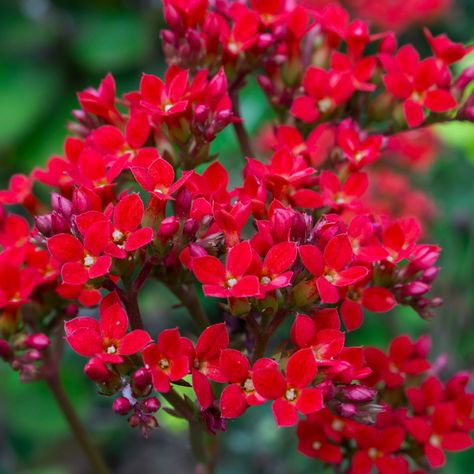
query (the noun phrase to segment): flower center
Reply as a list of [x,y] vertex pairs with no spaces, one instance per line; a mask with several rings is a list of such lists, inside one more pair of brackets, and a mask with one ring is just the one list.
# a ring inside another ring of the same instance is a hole
[[106,352],[108,354],[115,354],[117,351],[116,347],[113,345],[111,345],[107,347]]
[[267,285],[271,282],[271,278],[267,276],[263,276],[265,277],[262,277],[260,281],[262,285]]
[[227,280],[227,284],[228,288],[231,288],[239,281],[235,278],[230,278]]
[[292,402],[293,401],[297,398],[297,393],[295,389],[294,388],[290,388],[286,390],[285,397],[288,401]]
[[95,259],[93,256],[87,255],[86,255],[83,260],[83,265],[86,267],[90,267],[95,263]]
[[167,112],[173,107],[173,104],[165,104],[164,107],[164,111]]
[[158,364],[161,369],[165,369],[169,368],[170,364],[168,360],[164,358],[158,362]]
[[432,446],[436,447],[440,447],[442,443],[440,436],[436,435],[431,435],[429,442]]
[[344,422],[338,419],[335,419],[332,423],[332,428],[336,431],[342,431],[342,430],[344,426]]
[[243,386],[245,392],[252,392],[255,390],[254,387],[252,380],[249,378],[247,378],[244,383]]
[[322,446],[320,442],[318,441],[314,441],[312,444],[313,449],[315,450],[319,450],[321,447]]
[[120,230],[116,229],[115,229],[112,234],[113,241],[116,243],[119,243],[123,241],[124,235]]
[[378,450],[376,448],[372,447],[368,450],[368,455],[371,459],[375,459],[378,455]]
[[318,103],[318,107],[319,109],[322,113],[326,113],[328,112],[332,109],[333,103],[331,99],[326,97],[326,98],[321,99]]

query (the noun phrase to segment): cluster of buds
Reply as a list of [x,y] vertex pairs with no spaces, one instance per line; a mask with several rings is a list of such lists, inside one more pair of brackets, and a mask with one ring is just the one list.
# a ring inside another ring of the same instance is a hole
[[[403,137],[400,132],[436,122],[466,118],[473,99],[467,93],[471,70],[454,79],[449,65],[463,58],[471,49],[427,33],[434,56],[422,60],[411,45],[398,49],[394,33],[370,35],[368,25],[334,4],[319,10],[289,1],[217,2],[209,9],[206,0],[165,1],[165,15],[171,29],[162,33],[170,65],[163,80],[144,73],[138,89],[117,99],[114,78],[109,74],[98,87],[77,94],[82,109],[75,111],[63,155],[51,157],[44,169],[37,168],[28,176],[13,176],[8,190],[0,192],[0,293],[0,355],[27,379],[45,377],[59,362],[63,325],[68,345],[87,360],[83,373],[96,383],[100,394],[115,397],[112,408],[146,436],[156,427],[162,398],[171,406],[162,409],[188,421],[193,432],[215,434],[253,406],[269,403],[278,427],[299,425],[300,451],[331,463],[344,463],[350,473],[363,474],[375,466],[383,473],[407,469],[408,458],[420,465],[441,465],[441,449],[464,448],[471,425],[464,379],[449,383],[429,406],[410,385],[429,371],[425,340],[394,339],[388,357],[378,350],[346,346],[345,333],[362,327],[365,311],[386,313],[398,305],[410,306],[426,319],[442,301],[428,294],[438,273],[439,246],[421,243],[422,227],[407,203],[402,214],[392,209],[414,194],[406,182],[381,192],[376,189],[403,167],[413,168],[430,162],[435,147],[431,133],[416,130]],[[150,278],[167,287],[187,309],[198,331],[192,336],[178,327],[164,329],[153,340],[140,313],[139,292]],[[261,155],[255,155],[239,112],[238,92],[249,75],[259,72],[259,80],[280,123],[265,131]],[[198,173],[196,166],[214,160],[209,147],[218,133],[233,123],[245,160],[241,184],[230,188],[231,176],[217,160]],[[200,292],[220,311],[220,322],[211,324],[200,302]],[[43,205],[36,195],[38,183],[51,189],[51,206]],[[81,307],[96,308],[100,318],[77,315]],[[23,217],[11,212],[10,205],[23,206]],[[408,196],[394,196],[402,185]],[[438,425],[440,416],[452,424]]]
[[473,396],[465,391],[470,377],[466,372],[457,373],[446,382],[442,382],[438,375],[440,364],[432,364],[426,359],[430,344],[429,338],[423,337],[414,342],[407,336],[399,336],[393,340],[387,354],[377,348],[369,347],[365,349],[365,357],[372,372],[365,380],[369,387],[377,388],[378,413],[374,411],[375,423],[371,424],[337,413],[326,408],[309,416],[298,424],[297,433],[299,441],[298,448],[305,456],[313,457],[330,464],[339,465],[351,474],[364,474],[376,469],[381,473],[398,472],[404,474],[430,472],[446,463],[445,451],[458,451],[470,448],[473,444],[469,434],[473,426],[472,412],[473,408]]

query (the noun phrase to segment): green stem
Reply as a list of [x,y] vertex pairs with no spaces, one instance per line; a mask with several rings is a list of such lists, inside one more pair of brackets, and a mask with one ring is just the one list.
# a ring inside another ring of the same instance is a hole
[[43,377],[47,384],[66,420],[72,433],[88,459],[93,473],[96,474],[111,474],[99,452],[89,439],[88,435],[78,417],[62,385],[57,371]]
[[172,293],[177,297],[188,312],[200,330],[203,330],[209,326],[210,322],[200,302],[195,286],[192,284],[175,284],[173,285],[165,283]]

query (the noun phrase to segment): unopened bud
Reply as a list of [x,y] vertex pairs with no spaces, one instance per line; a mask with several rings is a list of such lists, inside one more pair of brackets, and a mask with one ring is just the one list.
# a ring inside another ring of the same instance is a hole
[[143,403],[143,408],[145,412],[149,413],[153,413],[159,410],[159,409],[161,405],[159,401],[156,397],[151,397],[146,399]]
[[36,333],[38,334],[32,334],[28,336],[24,342],[24,343],[27,347],[41,351],[47,348],[50,344],[50,340],[46,334],[40,333]]
[[35,223],[36,227],[41,234],[46,237],[49,237],[53,235],[52,226],[52,218],[50,214],[46,214],[46,215],[37,216],[35,219]]
[[79,189],[75,189],[73,193],[72,201],[73,209],[75,214],[81,214],[86,212],[90,210],[91,206],[89,200],[87,196],[83,191]]
[[365,386],[357,385],[349,385],[351,386],[346,386],[340,389],[342,395],[346,400],[356,402],[368,402],[373,400],[377,394],[376,390]]
[[104,362],[97,358],[91,358],[88,362],[84,367],[84,372],[87,377],[95,382],[100,383],[104,383],[108,382],[113,374],[111,372],[107,367]]
[[158,236],[161,237],[167,238],[171,237],[178,231],[179,227],[179,223],[178,219],[174,216],[171,216],[164,219],[163,220],[160,225],[158,232]]
[[420,296],[424,294],[429,291],[430,287],[427,284],[420,281],[415,281],[407,284],[402,287],[402,293],[404,296],[408,296],[412,297],[416,296]]
[[118,414],[123,416],[128,414],[132,407],[132,406],[128,399],[124,397],[120,397],[116,399],[115,399],[112,406],[113,411]]
[[63,216],[68,219],[72,216],[73,210],[73,206],[71,201],[57,193],[53,192],[51,196],[51,203],[52,209]]
[[12,353],[11,347],[9,343],[5,340],[4,339],[0,339],[0,357],[5,360],[6,360],[11,357]]
[[174,201],[175,207],[175,215],[179,218],[183,218],[188,216],[191,208],[192,201],[192,197],[190,191],[185,187],[181,187],[177,193],[175,203]]
[[151,383],[151,376],[148,370],[144,368],[140,368],[133,374],[132,379],[132,383],[133,387],[141,391],[145,390]]
[[140,418],[137,414],[133,414],[128,420],[129,425],[133,428],[139,426],[141,422]]

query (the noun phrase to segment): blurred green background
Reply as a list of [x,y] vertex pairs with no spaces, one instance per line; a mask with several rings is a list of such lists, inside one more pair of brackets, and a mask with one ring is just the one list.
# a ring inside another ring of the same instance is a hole
[[[42,164],[52,154],[61,152],[71,110],[77,106],[75,92],[89,86],[96,86],[108,71],[114,72],[120,93],[137,87],[141,72],[160,73],[165,69],[158,33],[163,26],[160,0],[22,0],[0,0],[0,182],[3,188],[12,172],[28,172],[33,166]],[[474,362],[472,346],[474,325],[474,126],[455,124],[437,129],[445,143],[432,170],[415,176],[415,180],[437,203],[439,215],[429,232],[429,240],[440,244],[444,248],[441,259],[442,271],[435,291],[446,301],[432,322],[422,321],[408,310],[400,309],[387,316],[368,315],[365,328],[350,337],[351,344],[373,344],[384,347],[394,334],[405,332],[415,336],[430,331],[434,339],[433,357],[448,352],[450,359],[446,375],[459,368],[472,369]],[[51,474],[88,473],[88,468],[43,383],[20,385],[15,373],[0,364],[0,474]],[[192,461],[182,424],[168,417],[159,416],[163,429],[155,431],[147,442],[109,409],[112,401],[96,395],[93,384],[81,375],[83,360],[68,351],[63,364],[63,375],[67,390],[84,421],[104,450],[114,473],[159,473],[173,469],[175,474],[192,473]],[[232,474],[256,473],[267,474],[292,474],[325,472],[321,465],[296,454],[296,438],[291,430],[276,430],[268,405],[251,410],[238,421],[230,423],[228,433],[223,437],[219,473]],[[474,22],[474,1],[459,1],[441,23],[431,26],[434,32],[447,31],[454,40],[470,41]],[[143,303],[152,331],[184,321],[186,317],[178,310],[170,310],[174,299],[161,287],[162,296],[158,302],[148,292]],[[269,114],[264,97],[252,82],[244,91],[242,101],[243,114],[250,130],[256,130]],[[230,128],[216,140],[215,148],[230,167],[238,167],[238,149]],[[446,474],[468,473],[474,463],[474,452],[450,455]],[[404,34],[403,41],[414,41],[421,50],[428,52],[420,27],[415,27]]]

